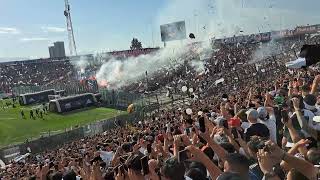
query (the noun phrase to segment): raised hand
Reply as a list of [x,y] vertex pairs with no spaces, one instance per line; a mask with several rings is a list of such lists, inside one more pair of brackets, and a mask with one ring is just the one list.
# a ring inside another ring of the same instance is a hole
[[300,110],[300,100],[299,99],[295,97],[296,98],[292,98],[293,106],[295,110]]
[[201,162],[207,169],[210,174],[210,175],[212,179],[216,179],[221,173],[221,171],[209,158],[209,157],[204,154],[201,150],[196,147],[192,145],[186,147],[186,151],[187,150],[194,156],[190,159],[192,159],[196,161]]
[[93,174],[92,172],[91,177],[93,177],[95,179],[100,179],[101,176],[102,178],[102,173],[100,169],[100,167],[98,163],[94,162],[93,165]]
[[228,136],[228,137],[232,137],[231,128],[226,129],[228,128],[223,128],[223,130],[224,134]]
[[46,176],[46,175],[49,171],[49,165],[47,164],[43,166],[41,170],[41,172],[42,176]]
[[156,150],[156,152],[159,153],[163,153],[164,152],[163,145],[162,147],[161,143],[157,143],[155,144]]
[[115,154],[121,154],[123,151],[121,147],[120,145],[119,148],[118,146]]
[[199,141],[198,134],[196,133],[194,133],[192,139],[192,144],[194,145],[198,143]]
[[282,117],[282,120],[281,120],[284,125],[289,128],[292,128],[293,127],[292,123],[292,119],[290,117],[287,119],[283,119]]
[[253,91],[252,86],[249,91],[248,98],[249,102],[251,100],[253,95],[252,91],[252,89]]
[[152,159],[151,161],[150,159],[148,163],[149,167],[149,174],[147,175],[149,179],[155,180],[159,180],[160,179],[156,171],[156,169],[158,166],[158,164],[156,160]]
[[212,141],[211,140],[210,132],[208,127],[206,127],[206,131],[204,132],[200,132],[199,130],[199,135],[205,140],[208,142],[208,141]]
[[314,82],[317,83],[319,83],[320,81],[320,75],[316,75],[318,76],[315,76]]
[[37,178],[43,179],[42,178],[42,171],[39,166],[36,168],[36,173],[35,173]]
[[178,147],[178,146],[182,144],[181,137],[178,135],[176,135],[172,138],[174,138],[174,145]]
[[271,158],[278,163],[280,163],[285,152],[285,151],[280,148],[280,147],[270,140],[268,141],[267,141],[265,145],[268,147],[269,151],[266,153],[268,153],[268,157]]
[[272,171],[273,170],[273,166],[278,163],[277,162],[277,161],[274,160],[274,159],[270,157],[269,153],[264,151],[263,149],[259,149],[257,153],[257,154],[259,165],[261,169],[261,170],[264,174]]
[[180,135],[182,142],[185,146],[187,146],[191,145],[191,144],[190,140],[188,136],[184,134]]
[[125,173],[124,175],[121,171],[121,168],[120,167],[116,167],[118,168],[118,172],[119,173],[115,174],[115,180],[125,180]]
[[187,152],[189,152],[194,156],[190,159],[192,159],[196,161],[200,162],[204,159],[200,157],[202,156],[201,155],[204,153],[202,151],[193,145],[191,145],[185,148],[185,149],[189,151]]
[[288,86],[288,88],[292,88],[293,86],[293,84],[291,80],[290,79]]
[[216,126],[208,119],[209,118],[205,116],[204,120],[205,118],[205,126],[209,128],[207,129],[211,132]]
[[213,138],[216,133],[217,133],[219,129],[216,127],[214,127],[211,132],[210,137]]
[[307,145],[311,143],[311,141],[307,139],[301,139],[301,140],[296,143],[296,144],[298,147],[302,147]]
[[90,174],[92,173],[86,171],[85,169],[81,168],[80,169],[80,176],[85,179],[89,179],[90,178]]

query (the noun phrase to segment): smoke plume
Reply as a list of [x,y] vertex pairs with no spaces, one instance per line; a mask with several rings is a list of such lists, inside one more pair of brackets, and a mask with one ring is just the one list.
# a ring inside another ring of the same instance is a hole
[[79,58],[71,58],[71,62],[76,70],[77,70],[77,72],[81,73],[85,73],[85,69],[89,66],[89,64],[88,60],[86,56],[80,56],[80,60]]
[[[158,16],[154,19],[155,25],[154,29],[157,29],[158,39],[160,39],[159,25],[184,20],[186,23],[186,28],[187,34],[194,33],[196,37],[196,41],[208,41],[212,38],[220,38],[242,34],[249,34],[292,27],[298,24],[305,24],[308,18],[311,22],[319,17],[310,17],[294,9],[290,9],[278,6],[271,1],[263,0],[263,2],[259,1],[249,1],[229,0],[170,0],[167,5],[158,12]],[[100,83],[105,82],[117,88],[141,80],[145,75],[146,70],[151,77],[156,72],[162,69],[169,71],[184,63],[183,55],[188,54],[189,50],[186,45],[192,40],[185,40],[181,46],[181,42],[168,42],[168,46],[172,46],[160,50],[154,54],[144,55],[134,58],[130,58],[120,61],[113,58],[104,63],[97,74],[97,79]],[[258,59],[264,56],[275,54],[278,52],[273,48],[273,41],[258,50],[254,55],[254,59]],[[204,61],[191,60],[188,64],[199,72],[204,70]],[[204,52],[211,48],[208,42],[198,50]],[[298,4],[300,1],[296,0],[292,0],[292,3]]]
[[[189,48],[185,45],[183,46],[159,49],[157,52],[151,54],[143,55],[137,57],[133,57],[123,60],[119,60],[112,58],[102,65],[96,76],[99,84],[103,84],[107,82],[109,88],[119,88],[128,85],[132,83],[137,82],[145,77],[146,72],[151,77],[155,73],[160,71],[161,72],[171,71],[177,68],[185,63],[185,56],[189,54]],[[188,62],[190,66],[200,73],[204,70],[204,66],[203,62],[198,59],[193,59]]]
[[277,55],[281,53],[281,49],[275,39],[272,39],[272,40],[266,43],[260,43],[259,47],[257,49],[253,54],[250,61],[249,60],[249,64],[256,63],[260,62],[261,61],[267,57],[273,56]]

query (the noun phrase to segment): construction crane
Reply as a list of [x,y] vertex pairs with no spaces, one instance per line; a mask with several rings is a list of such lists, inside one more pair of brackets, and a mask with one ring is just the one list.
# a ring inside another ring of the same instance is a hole
[[67,27],[68,35],[69,44],[70,56],[76,55],[77,57],[77,52],[75,40],[74,35],[72,23],[70,11],[70,6],[68,0],[64,0],[65,2],[65,8],[64,15],[66,18]]

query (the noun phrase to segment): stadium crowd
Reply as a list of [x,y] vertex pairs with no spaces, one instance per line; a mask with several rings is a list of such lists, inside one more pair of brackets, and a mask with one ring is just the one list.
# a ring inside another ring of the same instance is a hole
[[13,63],[9,62],[0,64],[0,91],[7,92],[12,92],[12,88],[16,86],[36,86],[45,85],[51,83],[55,80],[59,80],[66,79],[67,75],[71,76],[73,72],[73,67],[71,63],[67,60],[59,60],[43,59],[38,60],[26,61],[17,61]]
[[[77,63],[72,61],[77,61],[77,57],[73,58],[64,57],[66,58],[44,59],[40,59],[25,61],[18,61],[12,62],[0,63],[0,92],[12,93],[13,87],[24,86],[49,86],[53,84],[56,87],[60,87],[74,89],[80,88],[79,87],[84,84],[79,83],[80,78],[79,76],[80,70],[73,66]],[[94,65],[90,65],[83,70],[87,72],[94,73],[98,71],[105,56],[112,56],[118,59],[123,59],[129,57],[135,57],[144,54],[148,54],[159,50],[159,48],[147,48],[143,49],[132,50],[122,51],[116,51],[108,53],[108,55],[98,54],[95,61],[102,61]]]
[[[186,103],[178,103],[153,112],[136,124],[123,124],[117,128],[92,137],[88,137],[65,145],[54,150],[49,150],[40,154],[33,154],[18,162],[13,162],[0,172],[1,179],[25,179],[74,180],[78,179],[91,180],[134,180],[147,179],[156,180],[160,179],[177,180],[189,179],[198,180],[214,179],[223,180],[257,180],[266,179],[270,180],[287,179],[291,180],[318,179],[318,174],[320,163],[320,152],[318,145],[320,126],[318,117],[320,113],[320,97],[319,93],[320,73],[317,69],[311,68],[299,70],[287,70],[283,64],[295,57],[292,46],[299,48],[301,44],[319,42],[318,36],[304,39],[274,42],[275,49],[281,49],[280,53],[263,56],[256,62],[249,61],[256,51],[263,48],[260,44],[221,44],[208,61],[205,73],[199,75],[195,71],[183,72],[173,72],[171,76],[155,78],[150,80],[149,84],[158,83],[158,87],[169,86],[180,92],[181,87],[186,85],[195,89]],[[225,79],[217,83],[221,78]]]

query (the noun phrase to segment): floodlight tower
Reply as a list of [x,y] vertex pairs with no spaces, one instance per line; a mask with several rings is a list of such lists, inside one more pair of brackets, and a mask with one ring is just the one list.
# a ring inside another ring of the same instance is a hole
[[77,53],[75,41],[73,29],[71,17],[70,10],[70,6],[68,0],[64,0],[65,2],[65,8],[64,15],[66,18],[67,27],[68,35],[69,47],[71,57],[73,55],[77,55]]

